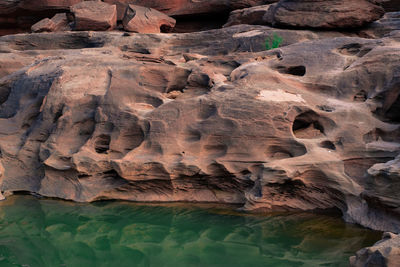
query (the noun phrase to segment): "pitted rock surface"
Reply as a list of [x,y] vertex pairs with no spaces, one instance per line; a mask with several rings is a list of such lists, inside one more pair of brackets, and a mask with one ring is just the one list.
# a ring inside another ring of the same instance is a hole
[[[0,38],[0,97],[1,191],[29,191],[45,196],[82,201],[105,199],[120,199],[138,201],[197,201],[241,204],[245,211],[340,209],[346,220],[379,230],[399,231],[399,200],[397,196],[398,165],[394,164],[399,153],[399,113],[398,82],[400,55],[399,34],[395,31],[378,40],[347,36],[341,33],[284,30],[262,26],[240,25],[217,30],[183,34],[125,34],[118,32],[76,32],[11,35]],[[275,33],[285,38],[282,48],[264,52],[264,38]],[[393,181],[388,188],[387,180]]]

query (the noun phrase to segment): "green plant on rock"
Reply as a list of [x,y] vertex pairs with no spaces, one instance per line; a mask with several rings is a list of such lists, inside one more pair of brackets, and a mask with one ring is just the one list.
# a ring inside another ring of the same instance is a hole
[[270,50],[273,49],[278,48],[283,41],[283,38],[278,35],[275,32],[272,37],[270,36],[269,35],[265,41],[265,46],[266,50]]

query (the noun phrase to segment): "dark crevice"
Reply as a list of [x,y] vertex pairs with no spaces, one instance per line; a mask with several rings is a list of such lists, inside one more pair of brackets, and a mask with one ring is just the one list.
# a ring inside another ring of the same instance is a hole
[[98,136],[97,135],[95,142],[95,151],[100,154],[105,154],[110,148],[110,143],[111,139],[109,135],[102,134]]
[[286,74],[297,76],[304,76],[306,73],[306,67],[304,66],[292,66],[288,67],[284,66],[278,66],[277,69],[277,71],[281,73]]
[[302,113],[298,115],[295,119],[293,123],[292,128],[294,135],[298,138],[319,138],[324,136],[327,129],[325,128],[327,127],[330,129],[337,125],[333,121],[325,117],[321,116],[315,112],[310,110]]
[[229,10],[217,13],[197,14],[173,16],[176,20],[176,25],[172,31],[174,33],[181,33],[196,32],[214,29],[218,29],[222,27],[228,20],[229,16]]
[[368,97],[366,92],[363,90],[362,90],[356,94],[353,99],[354,102],[364,102],[366,101]]
[[10,86],[7,84],[1,84],[0,87],[0,105],[1,105],[7,101],[10,94],[11,90]]
[[332,142],[328,140],[326,141],[324,141],[320,143],[320,147],[325,148],[331,150],[336,150],[336,147],[333,142]]

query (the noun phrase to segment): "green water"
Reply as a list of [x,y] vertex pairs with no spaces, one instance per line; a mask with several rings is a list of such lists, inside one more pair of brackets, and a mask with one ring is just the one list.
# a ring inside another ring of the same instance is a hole
[[340,218],[324,215],[302,214],[276,214],[267,216],[242,214],[218,207],[185,205],[144,205],[122,202],[102,202],[91,204],[80,204],[56,200],[40,200],[30,196],[14,196],[0,203],[0,266],[52,266],[70,266],[74,267],[107,266],[117,267],[124,266],[244,266],[347,266],[349,256],[362,247],[372,244],[380,238],[380,233],[343,223]]

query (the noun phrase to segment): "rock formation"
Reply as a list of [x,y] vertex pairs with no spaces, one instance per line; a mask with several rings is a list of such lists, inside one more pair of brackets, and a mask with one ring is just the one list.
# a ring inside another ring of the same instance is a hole
[[140,6],[132,5],[128,5],[123,20],[123,26],[126,31],[141,33],[151,33],[170,32],[174,27],[176,23],[175,19],[172,18],[154,9]]
[[372,246],[367,248],[364,248],[357,252],[357,255],[350,258],[350,262],[351,266],[355,267],[372,266],[398,266],[400,259],[400,236],[389,233],[384,233],[383,239]]
[[281,0],[277,4],[258,6],[252,7],[240,10],[236,10],[231,13],[228,21],[225,26],[235,25],[244,23],[247,24],[272,25],[282,27],[307,28],[320,28],[329,29],[352,28],[357,28],[379,19],[384,13],[384,9],[368,0],[358,0],[348,1],[344,0],[340,1],[336,0]]
[[[103,199],[119,199],[137,201],[196,201],[240,204],[245,211],[298,210],[341,210],[344,220],[382,231],[400,232],[399,163],[400,141],[400,40],[399,13],[384,13],[378,1],[305,1],[283,0],[275,4],[256,6],[274,1],[225,1],[218,10],[246,9],[234,11],[225,28],[189,33],[149,34],[123,32],[117,21],[117,6],[93,1],[79,3],[67,8],[68,15],[59,15],[78,31],[8,35],[0,38],[0,177],[2,192],[27,191],[46,196],[81,201],[93,201]],[[122,25],[129,31],[146,32],[159,32],[165,23],[159,13],[143,7],[130,6],[126,12],[126,4],[139,1],[104,1],[124,6],[127,16]],[[171,15],[183,15],[207,12],[216,1],[203,2],[146,1],[147,5]],[[55,17],[34,26],[33,31],[54,31]],[[265,40],[277,35],[283,40],[279,48],[265,51]],[[1,12],[16,12],[10,3],[1,7]],[[137,15],[150,19],[134,22]],[[166,19],[168,27],[172,27],[172,19]]]
[[116,27],[117,21],[117,11],[115,5],[110,5],[105,3],[94,1],[85,1],[72,6],[70,10],[74,19],[74,30],[97,30],[99,31],[112,30]]
[[52,19],[46,18],[38,22],[31,27],[32,32],[50,32],[63,31],[67,31],[71,30],[71,27],[67,17],[67,13],[59,13],[54,16]]

